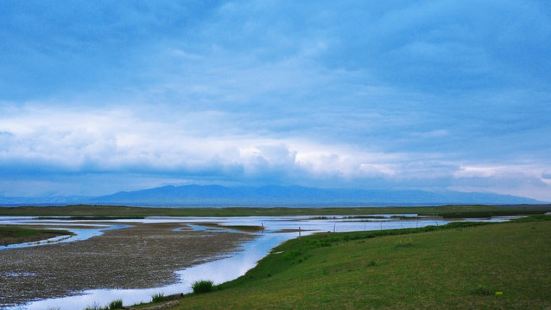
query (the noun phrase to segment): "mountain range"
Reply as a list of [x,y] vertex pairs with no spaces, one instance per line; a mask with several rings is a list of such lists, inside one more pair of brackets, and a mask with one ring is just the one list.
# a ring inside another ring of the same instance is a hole
[[196,206],[239,205],[243,206],[274,205],[419,205],[454,204],[529,204],[542,202],[533,199],[522,197],[489,193],[447,191],[443,192],[435,192],[416,190],[376,190],[354,189],[332,189],[295,186],[242,186],[230,187],[218,185],[186,185],[182,186],[166,186],[134,191],[123,191],[108,195],[93,197],[71,196],[29,197],[0,197],[0,204],[7,205],[36,204],[104,204],[167,206]]

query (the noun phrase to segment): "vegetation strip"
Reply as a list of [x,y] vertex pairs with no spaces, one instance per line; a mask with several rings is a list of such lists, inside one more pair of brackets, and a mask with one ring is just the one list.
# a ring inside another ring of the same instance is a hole
[[354,207],[316,207],[302,208],[280,207],[261,207],[257,208],[241,207],[235,207],[215,208],[211,207],[193,208],[152,208],[142,207],[85,205],[67,206],[51,206],[47,207],[39,206],[0,207],[0,215],[5,216],[70,216],[76,218],[92,219],[107,218],[137,218],[149,216],[257,216],[326,215],[356,215],[405,214],[417,214],[427,216],[441,216],[447,218],[480,217],[511,215],[542,214],[546,212],[551,212],[551,204],[544,205],[526,205],[492,206],[485,205],[475,206],[471,205],[457,206],[405,207],[368,207],[364,206]]
[[264,230],[264,227],[255,225],[225,225],[217,223],[207,222],[199,222],[194,224],[196,224],[196,225],[215,228],[226,229],[231,229],[246,232],[256,232]]
[[12,244],[40,241],[63,235],[73,235],[73,233],[68,231],[62,230],[41,229],[18,226],[7,225],[5,226],[0,226],[0,246],[6,246]]

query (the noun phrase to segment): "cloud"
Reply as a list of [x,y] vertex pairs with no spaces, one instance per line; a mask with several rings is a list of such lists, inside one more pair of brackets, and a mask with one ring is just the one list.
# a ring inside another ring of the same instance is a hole
[[[31,183],[47,176],[61,188],[72,182],[91,184],[105,182],[98,175],[118,180],[114,190],[145,184],[179,182],[290,183],[330,186],[448,189],[452,187],[506,192],[508,186],[527,196],[550,197],[543,192],[548,183],[551,124],[550,60],[551,20],[547,13],[549,4],[539,1],[462,1],[370,3],[350,0],[309,3],[272,1],[206,1],[179,3],[161,0],[149,5],[120,0],[117,4],[78,2],[63,7],[53,2],[0,3],[0,31],[3,47],[0,52],[0,168],[4,182],[0,191],[16,190],[7,181],[22,177]],[[54,191],[55,185],[42,186]]]
[[[528,165],[502,166],[473,164],[460,166],[441,154],[392,152],[366,148],[344,143],[329,142],[298,136],[261,135],[235,129],[240,127],[220,112],[193,112],[181,114],[169,123],[162,116],[168,111],[144,109],[149,113],[137,112],[124,106],[108,109],[90,108],[73,110],[36,105],[29,105],[12,111],[8,116],[0,117],[0,131],[5,132],[0,150],[0,170],[5,177],[14,176],[36,182],[49,192],[56,188],[55,181],[66,187],[69,179],[88,179],[83,184],[106,177],[117,179],[122,185],[125,178],[134,178],[133,184],[152,184],[183,183],[205,182],[226,183],[275,183],[329,186],[368,186],[372,188],[421,186],[432,188],[446,184],[454,188],[463,189],[473,185],[484,186],[509,183],[517,186],[542,175],[543,167]],[[88,193],[92,190],[82,189],[78,192]]]
[[524,193],[529,192],[532,197],[545,201],[549,201],[549,186],[551,183],[546,180],[544,176],[548,166],[547,165],[524,164],[492,165],[487,164],[469,165],[462,165],[453,173],[454,179],[450,187],[457,190],[472,191],[477,188],[485,188],[491,191],[504,194],[525,195]]
[[[215,113],[189,113],[180,121],[173,123],[157,120],[150,114],[146,119],[126,109],[97,110],[89,109],[75,112],[35,106],[21,109],[19,113],[8,118],[0,118],[0,129],[12,132],[4,142],[0,156],[0,163],[8,166],[14,163],[40,163],[60,170],[88,172],[139,172],[156,171],[207,172],[215,167],[223,172],[226,168],[231,173],[236,173],[236,169],[243,172],[243,178],[276,170],[289,173],[298,169],[302,174],[317,173],[322,164],[327,165],[324,169],[330,173],[346,177],[352,173],[357,173],[356,168],[365,167],[359,170],[374,171],[380,166],[375,162],[382,159],[381,154],[376,158],[369,153],[361,152],[351,155],[346,146],[317,144],[296,138],[278,138],[266,136],[252,136],[246,133],[236,134],[208,134],[215,128],[214,132],[226,132],[216,125],[193,128],[200,122],[215,121],[221,117]],[[389,170],[385,168],[379,171],[384,174]]]

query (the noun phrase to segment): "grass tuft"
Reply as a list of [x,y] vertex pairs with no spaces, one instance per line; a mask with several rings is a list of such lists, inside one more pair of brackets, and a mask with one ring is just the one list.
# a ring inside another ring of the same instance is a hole
[[93,303],[95,304],[86,307],[85,310],[108,310],[108,308],[106,307],[102,307],[97,304],[98,303]]
[[485,296],[489,296],[494,295],[494,292],[490,289],[484,286],[480,285],[474,289],[470,292],[474,295]]
[[120,299],[112,301],[109,305],[109,308],[107,309],[112,310],[119,309],[123,309],[123,301]]
[[192,288],[194,293],[204,293],[212,291],[214,287],[213,282],[209,280],[199,280],[201,281],[197,281],[192,284]]
[[160,293],[159,293],[152,295],[152,302],[155,303],[160,302],[164,300],[164,294]]

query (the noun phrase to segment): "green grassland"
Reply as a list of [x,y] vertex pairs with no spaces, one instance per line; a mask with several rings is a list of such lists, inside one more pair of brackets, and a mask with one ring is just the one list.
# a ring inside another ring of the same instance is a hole
[[331,207],[316,208],[264,207],[232,207],[216,208],[210,207],[192,208],[188,207],[182,208],[154,208],[119,206],[74,205],[76,206],[51,206],[47,207],[39,206],[0,207],[0,215],[35,216],[71,216],[80,219],[87,217],[102,219],[113,217],[119,217],[132,218],[148,216],[271,216],[294,215],[361,215],[415,213],[422,215],[435,216],[441,216],[450,218],[469,217],[485,217],[499,215],[540,214],[551,211],[551,205],[526,205],[492,206],[486,205],[468,206],[406,207]]
[[386,231],[318,234],[291,240],[276,248],[254,268],[242,277],[222,285],[212,293],[186,295],[176,305],[170,304],[175,309],[359,309],[372,308],[489,309],[498,308],[531,309],[550,309],[551,302],[551,216],[536,216],[514,222],[497,224],[453,223],[446,226]]
[[0,226],[0,246],[18,243],[38,241],[47,239],[62,235],[72,235],[72,233],[67,231],[61,230],[53,230],[33,228],[14,226],[9,225],[5,226]]

